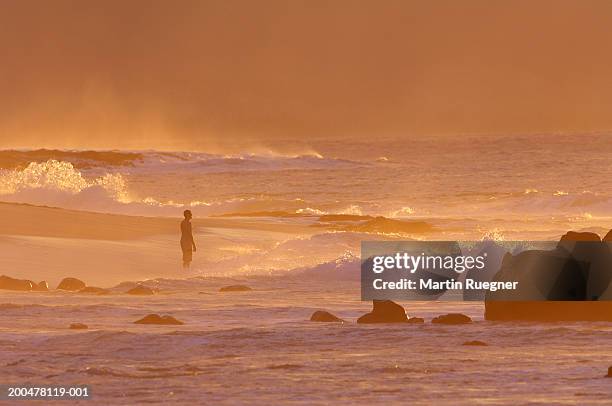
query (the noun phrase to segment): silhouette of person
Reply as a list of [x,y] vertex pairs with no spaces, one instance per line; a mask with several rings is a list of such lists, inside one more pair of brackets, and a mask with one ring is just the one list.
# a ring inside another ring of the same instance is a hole
[[183,214],[185,218],[181,223],[181,238],[180,243],[183,254],[183,268],[189,268],[192,261],[192,255],[196,250],[196,246],[193,238],[192,231],[191,218],[192,220],[192,214],[190,210],[185,210]]

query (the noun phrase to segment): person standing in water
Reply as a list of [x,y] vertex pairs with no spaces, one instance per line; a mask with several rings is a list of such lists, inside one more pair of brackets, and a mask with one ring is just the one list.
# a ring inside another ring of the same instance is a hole
[[196,250],[196,246],[193,238],[191,221],[192,217],[192,214],[190,210],[184,210],[184,219],[181,223],[181,238],[180,243],[183,254],[183,268],[189,268],[192,261],[192,255]]

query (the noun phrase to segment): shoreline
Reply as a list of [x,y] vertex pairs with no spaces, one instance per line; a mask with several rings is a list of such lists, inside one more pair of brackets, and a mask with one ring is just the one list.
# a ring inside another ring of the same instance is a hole
[[[143,239],[149,237],[168,235],[179,235],[179,227],[182,209],[177,209],[177,217],[158,217],[138,216],[77,210],[54,207],[0,201],[0,236],[24,236],[116,241]],[[252,230],[304,233],[312,234],[317,231],[310,227],[297,224],[270,223],[259,219],[205,217],[193,219],[194,228],[223,228],[234,229],[238,228]]]

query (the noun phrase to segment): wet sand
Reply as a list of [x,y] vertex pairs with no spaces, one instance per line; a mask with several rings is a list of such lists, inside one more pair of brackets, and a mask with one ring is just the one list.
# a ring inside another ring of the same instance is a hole
[[0,203],[0,253],[2,257],[3,268],[0,273],[19,278],[48,281],[52,288],[63,278],[69,276],[83,279],[93,286],[112,286],[123,281],[165,277],[175,278],[220,272],[218,262],[234,254],[236,242],[242,243],[254,251],[271,247],[278,242],[293,238],[297,235],[308,236],[319,230],[300,224],[267,223],[258,219],[210,218],[194,220],[194,233],[201,250],[197,252],[191,273],[187,273],[181,266],[179,218],[143,217],[96,213],[20,204]]

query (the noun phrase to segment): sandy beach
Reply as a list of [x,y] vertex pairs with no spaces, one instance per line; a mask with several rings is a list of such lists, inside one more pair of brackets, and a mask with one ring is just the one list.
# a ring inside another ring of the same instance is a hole
[[225,257],[237,238],[252,249],[258,249],[300,235],[307,236],[313,234],[314,230],[305,225],[272,223],[253,219],[218,218],[198,219],[194,221],[194,229],[203,246],[199,268],[186,276],[180,265],[180,247],[178,243],[179,219],[128,216],[96,213],[20,204],[0,203],[0,250],[2,254],[4,273],[17,278],[45,280],[54,288],[66,275],[88,280],[91,285],[109,287],[124,281],[165,277],[178,278],[203,274],[212,275],[220,273],[219,266],[206,270],[206,260],[217,261]]

